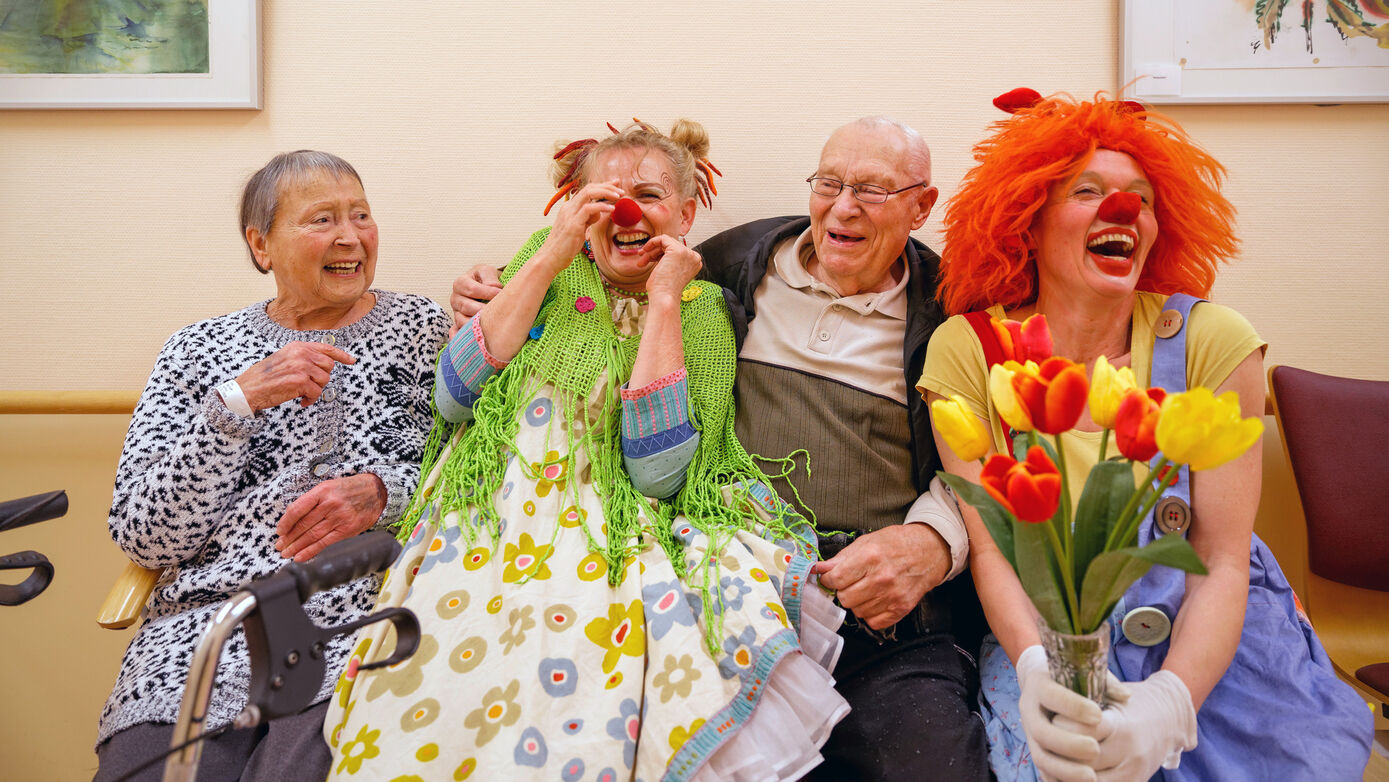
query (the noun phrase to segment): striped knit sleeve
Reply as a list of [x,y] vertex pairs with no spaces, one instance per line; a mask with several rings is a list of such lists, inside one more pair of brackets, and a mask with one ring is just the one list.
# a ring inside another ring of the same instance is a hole
[[474,317],[466,328],[460,329],[444,348],[437,363],[434,393],[435,404],[442,417],[453,423],[469,422],[473,418],[472,407],[480,395],[484,383],[507,365],[487,352],[480,325],[480,317]]
[[682,368],[639,389],[622,388],[622,446],[625,465],[633,486],[645,496],[664,498],[672,496],[683,487],[687,469],[699,444],[699,435],[689,420],[689,390],[686,369]]

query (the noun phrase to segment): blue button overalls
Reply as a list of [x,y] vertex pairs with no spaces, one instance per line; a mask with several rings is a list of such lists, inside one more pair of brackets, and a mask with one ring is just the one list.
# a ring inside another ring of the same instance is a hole
[[[1251,539],[1249,593],[1241,639],[1233,660],[1198,712],[1198,748],[1182,754],[1179,769],[1160,769],[1152,779],[1165,781],[1314,780],[1318,782],[1362,779],[1373,735],[1373,715],[1351,687],[1339,680],[1319,640],[1296,611],[1291,587],[1267,546],[1255,535]],[[1000,781],[1036,779],[1017,712],[1018,692],[1015,670],[991,635],[981,654],[981,712],[986,721],[992,765]],[[1128,608],[1155,606],[1174,621],[1184,596],[1186,574],[1173,568],[1157,566],[1132,585],[1111,615],[1112,639],[1111,670],[1123,681],[1140,682],[1161,668],[1170,644],[1168,639],[1147,648],[1130,643],[1119,626]],[[1186,337],[1190,311],[1201,299],[1175,293],[1162,308],[1181,313],[1181,328],[1168,338],[1155,338],[1151,385],[1175,393],[1187,390]],[[1162,533],[1152,513],[1140,524],[1138,544],[1147,545]],[[1184,465],[1175,484],[1164,495],[1189,502],[1189,473]]]

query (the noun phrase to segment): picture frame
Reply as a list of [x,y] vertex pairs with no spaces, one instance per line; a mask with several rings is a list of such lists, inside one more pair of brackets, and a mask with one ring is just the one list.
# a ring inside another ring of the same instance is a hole
[[[1272,0],[1263,5],[1264,18],[1257,17],[1259,6],[1247,0],[1122,0],[1120,15],[1121,62],[1120,83],[1125,95],[1152,104],[1313,103],[1389,102],[1389,48],[1379,48],[1375,35],[1389,37],[1389,20],[1361,14],[1361,25],[1348,26],[1350,20],[1334,21],[1327,0],[1280,2]],[[1343,16],[1344,3],[1334,6]]]
[[261,15],[260,0],[207,0],[208,39],[208,73],[179,73],[137,74],[0,73],[0,109],[262,109],[262,82],[260,25]]

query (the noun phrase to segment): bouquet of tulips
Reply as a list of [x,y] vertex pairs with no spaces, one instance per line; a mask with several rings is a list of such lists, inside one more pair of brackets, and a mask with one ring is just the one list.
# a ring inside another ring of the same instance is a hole
[[[1157,388],[1139,389],[1131,368],[1115,368],[1101,355],[1087,380],[1084,366],[1052,354],[1051,336],[1043,316],[1035,315],[1024,321],[990,321],[1006,360],[991,367],[988,389],[996,411],[1008,426],[1027,437],[1015,440],[1014,455],[995,453],[983,460],[990,449],[990,433],[959,396],[932,402],[932,419],[947,444],[961,460],[982,460],[981,487],[954,475],[940,473],[951,488],[977,511],[1045,623],[1059,634],[1086,635],[1100,628],[1128,587],[1156,564],[1204,574],[1205,568],[1183,535],[1166,535],[1143,547],[1136,546],[1139,524],[1180,472],[1171,465],[1187,464],[1191,470],[1211,469],[1238,457],[1258,439],[1264,426],[1258,418],[1241,419],[1238,395],[1231,391],[1216,397],[1205,387],[1170,395]],[[1074,427],[1088,403],[1092,420],[1103,429],[1099,460],[1091,469],[1078,502],[1071,502],[1062,440],[1045,441],[1038,434],[1057,435]],[[1106,459],[1112,431],[1119,455]]]

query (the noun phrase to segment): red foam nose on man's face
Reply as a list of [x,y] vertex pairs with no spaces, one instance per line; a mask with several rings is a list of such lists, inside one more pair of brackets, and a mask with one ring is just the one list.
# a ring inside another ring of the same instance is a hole
[[612,222],[622,227],[630,227],[640,221],[643,215],[641,208],[634,200],[625,197],[617,201],[611,216]]
[[1098,216],[1102,221],[1124,225],[1132,224],[1137,218],[1141,205],[1141,199],[1138,194],[1129,192],[1115,192],[1104,199],[1098,209]]

